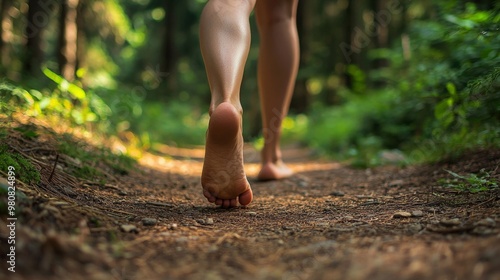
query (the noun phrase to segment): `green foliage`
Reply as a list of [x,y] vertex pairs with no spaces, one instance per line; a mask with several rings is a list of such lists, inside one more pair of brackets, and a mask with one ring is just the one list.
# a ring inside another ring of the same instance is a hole
[[[390,62],[390,67],[383,68],[369,74],[366,81],[361,73],[354,68],[348,68],[355,85],[351,90],[343,90],[339,95],[342,99],[342,104],[334,107],[316,107],[311,115],[311,123],[306,142],[326,153],[344,156],[348,155],[356,157],[359,165],[368,166],[377,163],[380,150],[387,149],[404,150],[413,161],[434,160],[445,156],[456,155],[468,149],[480,147],[500,146],[500,66],[500,37],[498,33],[500,26],[499,12],[478,10],[473,3],[468,3],[463,11],[458,11],[452,6],[437,4],[440,12],[435,20],[415,20],[410,23],[409,34],[411,45],[411,59],[407,61],[402,57],[403,45],[397,45],[391,49],[379,49],[372,52],[370,58],[375,59],[384,59]],[[371,81],[386,84],[382,89],[365,88]]]
[[108,133],[113,134],[120,134],[131,132],[135,135],[138,146],[146,149],[155,143],[163,143],[178,146],[200,145],[204,143],[206,129],[208,122],[208,106],[201,109],[190,101],[187,94],[178,100],[164,101],[151,100],[147,98],[148,94],[152,91],[145,87],[138,86],[130,88],[122,87],[114,90],[100,88],[96,90],[113,113],[106,119],[110,122]]
[[[282,130],[281,143],[285,145],[288,144],[303,144],[305,138],[307,133],[309,121],[309,117],[302,114],[285,117],[282,124]],[[263,148],[264,144],[264,138],[261,134],[260,136],[255,138],[252,142],[255,149],[259,150]]]
[[303,114],[288,116],[283,120],[282,127],[282,142],[285,143],[302,142],[301,139],[305,139],[310,120],[309,117]]
[[1,140],[7,137],[8,133],[7,132],[7,128],[2,126],[0,126],[0,140]]
[[481,192],[490,191],[498,188],[498,184],[495,179],[491,178],[490,173],[481,168],[478,174],[470,174],[466,176],[463,176],[449,170],[445,170],[454,177],[451,179],[442,179],[438,181],[442,186],[449,187],[461,192],[477,193]]
[[17,87],[9,83],[5,82],[0,82],[0,113],[5,114],[9,116],[14,112],[15,112],[18,107],[24,108],[24,106],[28,106],[34,104],[33,96],[26,91],[19,87]]
[[151,142],[164,143],[176,146],[180,146],[199,145],[204,144],[206,131],[208,123],[208,113],[199,109],[194,108],[189,104],[173,101],[167,104],[148,102],[144,104],[145,113],[138,119],[136,123],[130,125],[132,129],[142,133],[148,133],[148,138]]
[[[206,110],[200,110],[190,103],[175,101],[166,103],[144,100],[148,90],[141,87],[112,89],[99,88],[85,91],[75,83],[70,83],[52,71],[45,69],[46,76],[56,83],[55,89],[29,90],[5,82],[0,85],[0,90],[7,94],[2,94],[1,113],[9,115],[13,112],[21,110],[30,116],[39,117],[56,117],[68,120],[75,125],[92,124],[101,131],[111,134],[119,134],[128,130],[137,135],[139,143],[135,143],[143,148],[149,148],[152,143],[159,142],[174,145],[203,145],[208,118]],[[32,130],[21,131],[26,137],[37,137]],[[67,151],[72,152],[70,147]],[[82,155],[75,155],[77,158]]]
[[72,158],[73,163],[70,167],[70,171],[74,176],[88,180],[92,180],[103,176],[100,168],[103,164],[109,166],[116,173],[123,175],[127,174],[134,167],[136,160],[127,155],[114,153],[110,150],[104,147],[91,148],[88,144],[75,142],[71,135],[63,134],[58,149],[59,153],[66,155]]
[[75,83],[71,83],[45,67],[44,72],[48,78],[56,83],[56,88],[35,89],[27,90],[20,86],[17,86],[7,82],[0,83],[0,90],[3,94],[0,103],[0,113],[10,115],[13,111],[22,110],[25,115],[36,117],[41,116],[57,116],[69,121],[73,124],[80,125],[90,123],[98,123],[102,126],[106,124],[106,119],[111,113],[110,109],[102,100],[102,99],[91,91],[85,91]]
[[32,183],[37,184],[40,180],[40,173],[34,166],[30,161],[20,154],[15,152],[11,152],[8,146],[4,144],[0,144],[0,170],[7,170],[9,166],[14,166],[16,174],[16,178],[23,182],[30,184]]
[[305,137],[306,142],[313,147],[326,154],[335,155],[339,158],[354,157],[359,157],[365,159],[375,157],[382,147],[393,148],[397,147],[392,143],[395,141],[394,137],[401,137],[401,135],[395,136],[402,131],[398,126],[398,123],[391,123],[387,122],[388,125],[382,126],[381,123],[385,122],[387,118],[387,114],[391,109],[391,101],[397,98],[397,92],[388,90],[373,92],[364,96],[351,95],[347,95],[344,104],[338,106],[322,108],[314,111],[310,115],[309,121],[310,125]]
[[[419,100],[427,100],[420,103],[428,108],[433,108],[433,118],[424,117],[424,121],[419,129],[420,135],[413,140],[415,146],[421,151],[423,150],[418,143],[424,143],[433,142],[434,149],[428,150],[429,146],[425,147],[428,153],[436,153],[441,156],[456,153],[473,147],[498,146],[498,137],[500,120],[499,116],[500,92],[500,58],[499,53],[500,37],[494,34],[500,25],[500,17],[493,11],[488,12],[476,10],[474,4],[468,4],[466,9],[463,13],[456,15],[444,14],[442,20],[432,24],[435,35],[426,38],[428,34],[428,23],[417,22],[413,29],[417,37],[417,44],[414,48],[415,58],[418,62],[416,66],[417,72],[412,66],[409,73],[409,79],[417,81],[410,94],[405,93],[409,101],[418,104]],[[427,76],[417,70],[430,71]]]
[[22,125],[13,129],[20,132],[24,138],[29,139],[29,140],[38,138],[39,135],[36,130],[36,127],[32,125]]

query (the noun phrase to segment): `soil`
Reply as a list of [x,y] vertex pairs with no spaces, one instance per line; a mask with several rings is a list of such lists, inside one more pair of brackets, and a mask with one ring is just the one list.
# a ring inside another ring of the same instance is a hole
[[245,147],[246,169],[256,198],[249,206],[225,209],[210,204],[202,197],[199,177],[201,173],[203,152],[202,147],[187,149],[162,146],[163,155],[144,154],[135,168],[126,174],[113,173],[105,164],[96,163],[106,175],[106,180],[83,180],[73,177],[66,172],[68,166],[78,160],[61,154],[56,161],[57,142],[60,137],[57,133],[42,133],[35,139],[26,139],[17,131],[10,129],[5,141],[12,149],[28,156],[42,173],[42,181],[36,185],[16,184],[26,197],[18,199],[16,206],[19,212],[16,228],[16,273],[8,272],[6,263],[8,230],[5,224],[7,216],[2,213],[0,279],[324,279],[500,279],[500,193],[498,189],[475,194],[456,191],[437,182],[441,179],[452,179],[446,169],[462,175],[477,173],[482,169],[490,172],[491,180],[500,182],[500,150],[486,150],[472,151],[458,158],[433,164],[403,167],[385,166],[367,169],[355,169],[346,164],[319,159],[306,148],[289,147],[284,150],[284,159],[296,173],[293,177],[278,181],[258,182],[254,179],[258,171],[258,153],[250,146]]

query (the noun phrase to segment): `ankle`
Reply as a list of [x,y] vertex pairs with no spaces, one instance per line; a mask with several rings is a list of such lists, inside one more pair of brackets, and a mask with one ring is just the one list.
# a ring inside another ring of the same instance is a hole
[[272,150],[271,152],[266,151],[265,147],[264,147],[261,153],[262,163],[263,165],[268,164],[277,164],[282,163],[281,151]]

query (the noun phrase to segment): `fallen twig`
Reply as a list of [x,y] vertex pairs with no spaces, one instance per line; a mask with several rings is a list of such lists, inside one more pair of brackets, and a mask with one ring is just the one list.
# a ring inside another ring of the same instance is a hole
[[55,172],[56,167],[59,159],[59,154],[56,154],[56,158],[51,172],[49,177],[48,180],[49,184],[52,180],[53,176]]

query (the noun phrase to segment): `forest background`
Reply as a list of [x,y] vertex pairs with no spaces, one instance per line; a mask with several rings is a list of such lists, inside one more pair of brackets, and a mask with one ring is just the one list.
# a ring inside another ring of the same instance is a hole
[[[284,144],[296,143],[310,147],[318,154],[353,160],[354,165],[370,166],[393,161],[403,164],[458,155],[465,150],[500,146],[500,5],[492,0],[458,1],[356,0],[303,0],[299,2],[297,23],[301,44],[301,63],[289,115],[284,123]],[[199,17],[206,0],[165,1],[157,0],[0,0],[1,39],[0,44],[0,113],[10,116],[17,111],[30,116],[60,121],[118,138],[129,144],[123,153],[133,156],[145,150],[160,150],[164,145],[187,146],[204,144],[210,94],[198,41]],[[244,138],[258,148],[263,144],[256,74],[259,38],[252,15],[252,43],[241,91],[244,114]]]

